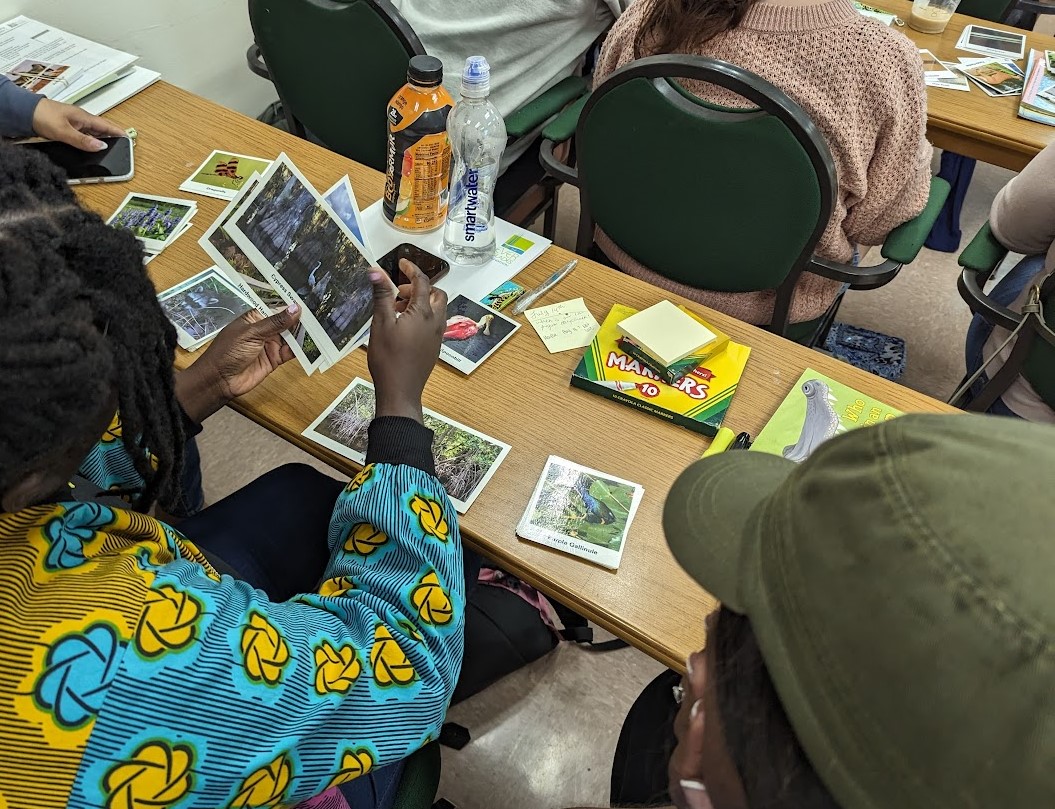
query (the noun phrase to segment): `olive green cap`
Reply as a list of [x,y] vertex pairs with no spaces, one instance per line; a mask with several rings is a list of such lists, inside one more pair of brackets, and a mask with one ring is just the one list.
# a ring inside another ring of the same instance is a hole
[[812,765],[843,809],[948,809],[1055,806],[1055,429],[1004,417],[908,415],[877,426],[858,429],[827,442],[801,465],[764,453],[731,451],[695,463],[676,480],[665,505],[664,528],[671,551],[689,574],[730,609],[748,616],[786,713]]

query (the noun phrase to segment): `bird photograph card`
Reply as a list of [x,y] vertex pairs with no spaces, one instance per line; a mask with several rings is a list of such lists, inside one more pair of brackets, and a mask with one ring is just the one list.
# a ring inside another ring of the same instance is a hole
[[[437,476],[458,512],[465,513],[484,489],[510,450],[509,445],[428,409],[424,409],[424,425],[434,433],[433,449]],[[338,397],[302,434],[309,439],[358,464],[365,464],[368,430],[375,413],[374,388],[370,382],[357,377]]]
[[1024,78],[1003,60],[991,60],[978,64],[965,67],[961,70],[965,75],[990,95],[997,96],[1021,94],[1024,86]]
[[255,308],[254,303],[233,286],[217,267],[213,266],[185,281],[159,294],[158,299],[166,316],[175,327],[179,346],[185,350],[192,351],[211,339],[227,325],[248,310]]
[[440,359],[465,374],[472,373],[519,329],[519,324],[511,319],[460,294],[449,301],[447,308],[447,318],[440,353]]
[[551,455],[517,529],[517,535],[524,539],[557,549],[611,569],[618,569],[629,529],[643,495],[643,488],[639,485]]
[[232,201],[239,193],[254,174],[264,174],[273,162],[266,159],[216,150],[212,152],[192,175],[180,186],[179,190]]
[[140,240],[147,252],[159,253],[187,229],[198,205],[192,201],[130,192],[107,222],[109,226],[129,231]]
[[368,272],[374,261],[369,252],[286,156],[281,154],[227,224],[225,230],[287,303],[300,305],[305,332],[322,352],[324,361],[333,364],[341,359],[367,329],[373,312],[373,289]]

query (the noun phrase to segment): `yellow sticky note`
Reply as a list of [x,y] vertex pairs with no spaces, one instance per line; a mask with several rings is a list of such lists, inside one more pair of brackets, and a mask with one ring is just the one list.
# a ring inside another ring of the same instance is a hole
[[582,297],[547,306],[526,310],[526,317],[536,331],[550,353],[554,353],[584,347],[590,344],[599,329],[599,325],[586,306]]

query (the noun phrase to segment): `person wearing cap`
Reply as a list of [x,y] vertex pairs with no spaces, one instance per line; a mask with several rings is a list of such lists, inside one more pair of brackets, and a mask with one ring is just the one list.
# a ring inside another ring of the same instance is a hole
[[90,114],[75,106],[51,100],[18,86],[5,77],[0,76],[0,137],[29,137],[35,135],[50,140],[60,141],[89,152],[102,150],[106,145],[97,138],[103,136],[120,136],[126,134],[120,127],[104,118]]
[[664,528],[671,551],[686,571],[722,604],[708,619],[707,649],[689,656],[673,730],[677,743],[669,762],[669,800],[682,809],[944,809],[1054,806],[1055,800],[1055,550],[1050,475],[1055,465],[1055,433],[1049,427],[981,416],[910,415],[830,440],[801,465],[759,452],[728,452],[697,462],[677,478],[664,507]]

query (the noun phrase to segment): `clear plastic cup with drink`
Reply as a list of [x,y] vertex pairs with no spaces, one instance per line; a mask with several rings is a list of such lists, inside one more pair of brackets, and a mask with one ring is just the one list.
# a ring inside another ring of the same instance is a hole
[[961,0],[914,0],[908,23],[910,27],[923,33],[934,34],[939,34],[943,32]]

